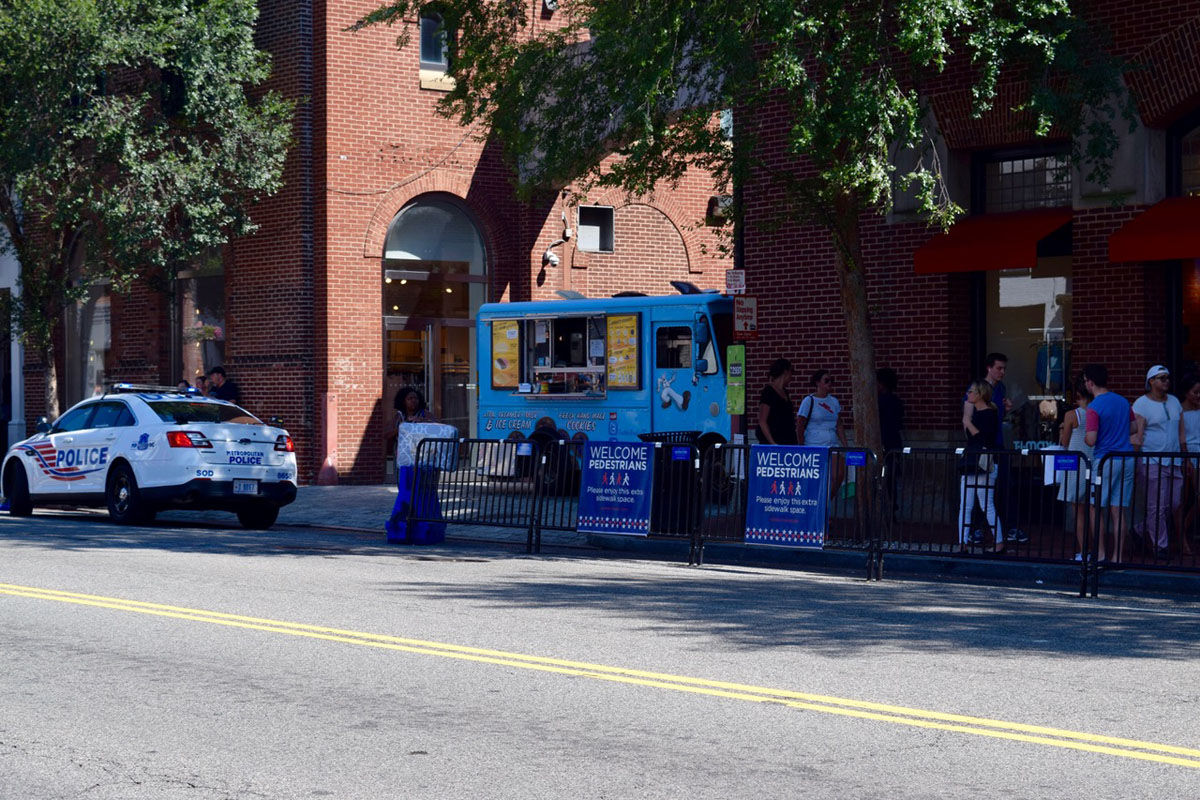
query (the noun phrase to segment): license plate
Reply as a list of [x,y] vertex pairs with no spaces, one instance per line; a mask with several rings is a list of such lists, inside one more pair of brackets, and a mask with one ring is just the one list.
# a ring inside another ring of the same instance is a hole
[[258,495],[258,480],[236,479],[233,482],[233,493],[239,495]]

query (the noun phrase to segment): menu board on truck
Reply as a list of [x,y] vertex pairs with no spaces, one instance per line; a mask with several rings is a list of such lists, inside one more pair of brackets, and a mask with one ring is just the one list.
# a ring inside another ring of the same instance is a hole
[[518,320],[495,320],[492,324],[492,388],[517,388],[519,381],[519,355],[520,351],[519,324]]
[[607,317],[607,333],[608,353],[607,376],[609,388],[635,388],[639,387],[638,350],[638,314],[628,314],[626,315],[611,315]]

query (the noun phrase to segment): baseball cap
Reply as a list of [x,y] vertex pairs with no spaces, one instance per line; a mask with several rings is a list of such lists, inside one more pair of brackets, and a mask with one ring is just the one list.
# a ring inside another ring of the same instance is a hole
[[1169,371],[1165,366],[1159,365],[1154,365],[1146,372],[1146,382],[1148,382],[1155,377],[1162,375],[1170,375]]

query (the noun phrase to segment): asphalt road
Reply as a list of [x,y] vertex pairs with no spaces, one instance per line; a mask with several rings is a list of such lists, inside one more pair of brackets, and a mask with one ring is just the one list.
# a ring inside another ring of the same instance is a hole
[[1200,605],[1176,599],[1076,598],[1064,593],[904,581],[876,583],[797,572],[684,565],[560,554],[533,556],[499,547],[394,548],[374,537],[296,529],[253,534],[219,527],[118,528],[96,518],[39,515],[32,520],[0,519],[0,798],[739,798],[803,797],[908,798],[1200,797]]

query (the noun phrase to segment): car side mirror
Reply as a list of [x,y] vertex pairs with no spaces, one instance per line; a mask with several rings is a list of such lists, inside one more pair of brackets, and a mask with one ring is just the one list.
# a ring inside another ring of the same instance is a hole
[[37,433],[49,433],[52,428],[47,418],[44,416],[39,418],[38,418],[35,429]]
[[694,362],[694,371],[699,374],[703,374],[708,372],[708,364],[706,359],[702,358],[697,358]]

